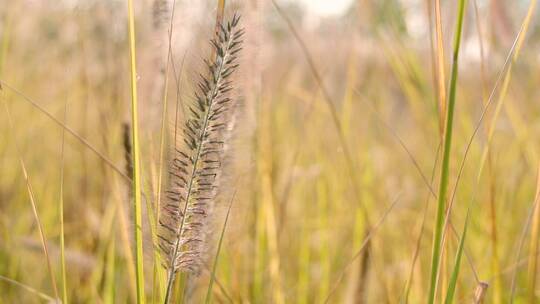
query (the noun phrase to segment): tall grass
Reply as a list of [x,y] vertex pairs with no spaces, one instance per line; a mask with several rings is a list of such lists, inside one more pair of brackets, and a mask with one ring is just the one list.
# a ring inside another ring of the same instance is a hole
[[41,246],[44,254],[52,288],[54,292],[54,298],[59,300],[59,295],[57,287],[56,280],[54,272],[51,261],[50,252],[41,218],[40,217],[37,206],[34,191],[32,187],[26,165],[21,153],[21,151],[14,135],[14,130],[12,118],[6,100],[1,96],[5,111],[7,115],[10,132],[13,137],[14,144],[19,155],[19,161],[26,185],[26,187],[32,210],[33,215],[36,222],[40,238]]
[[137,91],[137,78],[136,59],[135,36],[135,21],[133,5],[133,0],[128,0],[128,28],[129,40],[130,62],[131,103],[131,123],[133,162],[133,183],[132,192],[134,200],[134,231],[135,253],[137,291],[137,303],[144,304],[145,302],[144,272],[143,267],[144,262],[143,251],[142,225],[141,180],[139,134]]
[[[65,150],[65,131],[66,130],[62,129],[61,159],[60,172],[60,183],[59,206],[60,232],[60,260],[61,266],[62,288],[62,302],[68,304],[67,287],[66,264],[65,255],[65,236],[64,213],[64,166],[65,160],[64,156]],[[66,123],[67,107],[67,100],[66,102],[64,112],[64,124]]]
[[205,233],[208,225],[207,215],[214,207],[222,173],[223,152],[227,145],[228,134],[233,126],[235,105],[230,92],[233,88],[232,76],[238,66],[237,59],[242,46],[244,31],[239,25],[240,17],[235,15],[229,22],[220,25],[219,31],[211,41],[215,55],[213,59],[205,61],[207,70],[201,74],[194,104],[189,107],[190,116],[186,121],[183,129],[185,146],[173,149],[174,156],[169,167],[170,176],[169,187],[167,191],[167,202],[163,204],[161,213],[159,243],[167,273],[166,289],[164,302],[169,303],[173,296],[173,286],[178,272],[197,275],[207,244]]
[[535,197],[536,206],[534,207],[529,248],[527,276],[528,286],[528,299],[530,303],[535,303],[537,298],[536,293],[537,280],[538,264],[538,257],[540,233],[540,204],[537,202],[540,201],[540,167],[539,165],[537,176],[537,187]]
[[454,265],[451,276],[449,280],[449,284],[446,295],[445,300],[445,304],[450,304],[454,302],[455,292],[456,294],[456,288],[461,267],[461,260],[463,255],[465,242],[468,228],[469,218],[469,212],[467,214],[463,230],[460,239],[455,260]]
[[[258,1],[194,1],[154,0],[143,2],[129,1],[128,10],[108,0],[86,3],[74,9],[67,4],[33,6],[21,1],[7,1],[0,11],[0,98],[10,106],[0,119],[0,159],[0,302],[126,303],[147,301],[153,303],[290,303],[413,303],[430,302],[529,303],[537,300],[540,208],[532,168],[538,166],[537,81],[535,47],[540,38],[532,34],[535,20],[535,0],[515,4],[500,0],[479,2],[468,15],[466,1],[425,0],[425,7],[402,1],[358,1],[340,15],[320,17],[316,2],[275,0],[274,5]],[[209,106],[208,87],[217,87],[211,67],[223,59],[224,32],[228,33],[225,5],[241,12],[247,37],[240,69],[228,78],[231,91],[217,94],[242,110],[221,113],[220,119],[210,120],[219,103]],[[168,25],[158,30],[147,4],[152,2]],[[229,137],[229,114],[236,114],[239,122],[234,137]],[[229,180],[237,180],[233,209],[222,199],[233,191]],[[208,36],[219,46],[208,47]],[[69,96],[69,116],[66,112],[66,92]],[[452,34],[455,44],[445,46]],[[208,132],[201,131],[206,120]],[[234,153],[225,153],[234,144]],[[462,155],[461,163],[452,161]]]
[[452,61],[452,69],[450,79],[449,95],[444,136],[443,154],[441,170],[437,205],[437,209],[433,239],[433,246],[431,264],[430,282],[427,302],[431,304],[435,302],[440,263],[444,221],[445,206],[448,192],[448,184],[450,165],[450,155],[452,144],[453,123],[457,89],[458,67],[459,54],[461,43],[462,32],[465,8],[466,0],[459,0],[458,12],[455,31]]

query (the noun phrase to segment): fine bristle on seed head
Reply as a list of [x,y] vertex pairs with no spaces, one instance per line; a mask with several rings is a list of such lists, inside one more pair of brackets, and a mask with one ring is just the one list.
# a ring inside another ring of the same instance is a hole
[[234,98],[230,95],[233,88],[232,76],[238,67],[237,59],[242,46],[244,30],[239,28],[240,17],[236,13],[228,23],[221,24],[211,43],[215,55],[205,61],[206,71],[201,74],[196,86],[195,98],[187,113],[188,117],[182,129],[183,141],[182,147],[175,148],[168,168],[169,176],[169,185],[164,195],[165,199],[162,203],[159,222],[160,227],[158,245],[161,251],[165,267],[169,274],[170,282],[178,271],[197,273],[206,247],[206,229],[208,225],[208,216],[215,202],[223,169],[223,153],[233,120]]

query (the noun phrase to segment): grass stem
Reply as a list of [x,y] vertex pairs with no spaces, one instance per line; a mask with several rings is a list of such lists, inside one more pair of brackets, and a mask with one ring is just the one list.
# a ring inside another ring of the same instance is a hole
[[141,187],[140,156],[139,145],[138,122],[137,87],[136,57],[135,42],[135,28],[133,4],[133,0],[128,0],[128,32],[129,36],[130,66],[131,94],[132,121],[131,125],[132,131],[133,167],[133,187],[132,191],[134,199],[134,213],[135,227],[134,231],[135,243],[136,283],[137,283],[137,303],[141,304],[145,303],[144,288],[143,253],[142,242],[142,218]]
[[439,271],[439,265],[441,253],[442,235],[444,223],[444,215],[446,198],[448,190],[449,169],[450,161],[450,154],[452,142],[453,120],[457,87],[458,65],[459,53],[461,40],[466,0],[459,0],[458,14],[454,39],[453,58],[447,112],[444,138],[443,155],[439,190],[438,197],[437,210],[434,234],[430,280],[430,284],[428,298],[428,303],[433,304],[436,297],[436,288]]

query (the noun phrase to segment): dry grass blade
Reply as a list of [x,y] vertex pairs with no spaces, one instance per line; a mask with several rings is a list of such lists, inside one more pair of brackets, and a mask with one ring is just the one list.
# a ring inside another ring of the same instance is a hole
[[481,304],[483,303],[486,296],[486,293],[489,286],[488,284],[484,282],[480,282],[477,286],[474,293],[473,304]]
[[6,101],[2,98],[5,110],[8,118],[8,122],[16,149],[18,154],[21,167],[24,176],[33,214],[36,221],[40,237],[41,244],[46,260],[48,270],[50,277],[52,287],[54,291],[55,298],[59,299],[57,286],[55,276],[52,267],[46,238],[42,223],[38,212],[34,195],[31,185],[27,170],[20,150],[16,139],[14,135],[14,129],[12,120],[10,112]]
[[225,7],[225,0],[218,0],[218,3],[216,15],[216,20],[215,33],[218,34],[219,34],[220,30],[220,25],[223,24],[224,13]]
[[[528,296],[530,303],[534,303],[536,300],[536,283],[537,279],[538,259],[537,253],[539,248],[540,228],[540,205],[536,204],[534,211],[531,233],[529,252],[528,275]],[[537,176],[537,183],[536,187],[535,201],[538,201],[540,198],[540,167],[539,165]]]
[[[168,100],[169,70],[172,63],[174,69],[174,62],[172,62],[172,37],[176,4],[176,0],[173,0],[170,13],[167,43],[167,58],[165,64],[164,80],[162,94],[162,110],[161,121],[160,138],[159,155],[156,194],[155,209],[155,219],[153,225],[152,234],[153,242],[157,244],[157,236],[156,232],[160,217],[160,212],[163,177],[163,172],[165,152],[166,124]],[[162,280],[163,276],[159,267],[155,267],[154,275],[158,277],[154,284],[154,292],[162,286]],[[154,250],[154,264],[157,264],[159,260],[159,255],[158,250]]]
[[374,236],[380,226],[383,224],[387,217],[397,204],[400,201],[398,196],[393,202],[387,210],[383,214],[377,223],[373,227],[365,238],[356,254],[348,261],[340,272],[340,274],[334,284],[328,295],[323,303],[331,303],[330,299],[334,294],[336,292],[348,269],[353,263],[357,259],[362,255],[367,245]]
[[459,245],[457,253],[453,270],[450,279],[448,289],[445,300],[445,304],[449,304],[453,303],[457,284],[459,276],[461,265],[461,261],[464,250],[464,246],[467,234],[469,221],[470,209],[467,212],[467,213],[463,230],[462,234],[460,238]]
[[9,89],[28,102],[35,108],[45,115],[58,125],[63,128],[85,146],[93,152],[109,166],[127,181],[131,181],[131,179],[124,173],[122,169],[117,166],[106,156],[100,152],[85,139],[72,129],[63,123],[55,117],[49,112],[32,99],[14,87],[4,81],[0,80],[0,87],[5,87]]
[[230,213],[236,194],[236,190],[232,196],[228,207],[223,225],[220,236],[212,269],[210,273],[210,281],[208,285],[205,303],[208,304],[211,302],[212,292],[213,288],[212,288],[215,281],[218,259],[220,254],[225,233]]
[[[291,20],[280,7],[275,0],[271,0],[274,7],[282,19],[286,22],[287,26],[300,46],[305,59],[314,78],[323,95],[326,104],[330,112],[333,124],[336,129],[340,145],[343,151],[347,164],[348,172],[353,190],[357,200],[360,201],[360,195],[356,185],[358,184],[358,179],[356,175],[356,172],[352,155],[348,147],[346,139],[338,113],[334,103],[328,91],[325,86],[322,78],[311,55],[307,46],[293,24]],[[362,204],[361,206],[364,213],[364,217],[369,227],[369,216],[366,207]]]
[[[426,176],[423,172],[418,161],[416,159],[410,150],[402,139],[392,127],[384,120],[380,114],[370,102],[361,99],[370,109],[375,115],[377,119],[390,133],[394,139],[398,142],[401,147],[405,152],[415,168],[421,177],[423,182],[429,190],[431,195],[435,198],[437,198],[437,196]],[[354,91],[358,96],[362,96],[361,92],[355,89]]]
[[22,288],[31,293],[49,302],[54,303],[55,299],[50,296],[35,289],[27,285],[1,275],[0,276],[0,280],[2,280],[9,283]]
[[[530,208],[518,243],[518,247],[516,251],[515,264],[518,265],[521,253],[525,240],[527,232],[536,209],[539,208],[540,202],[540,195],[537,195],[536,194],[533,204]],[[512,304],[514,300],[516,288],[517,276],[517,266],[513,272],[512,277],[509,303]],[[537,177],[537,185],[540,184],[540,170]],[[537,194],[540,192],[537,189]],[[536,257],[536,254],[533,255]]]
[[[414,271],[420,252],[421,243],[423,235],[425,230],[425,226],[428,212],[430,199],[432,194],[428,193],[425,204],[421,223],[420,224],[420,230],[418,236],[416,240],[415,250],[413,254],[413,259],[410,268],[409,272],[400,301],[400,303],[408,303],[408,300],[412,283]],[[433,164],[431,176],[431,183],[433,183],[435,176],[437,165],[439,159],[441,144],[439,144],[437,150],[435,154],[435,160]]]
[[495,108],[494,113],[487,131],[488,135],[487,141],[488,143],[484,149],[480,165],[480,172],[482,172],[485,162],[488,156],[488,153],[495,129],[496,122],[501,111],[509,86],[512,74],[511,73],[514,64],[517,60],[522,47],[524,43],[527,32],[528,32],[529,26],[536,8],[537,0],[531,0],[526,14],[521,24],[520,29],[514,41],[512,48],[511,58],[507,59],[509,62],[504,64],[508,66],[507,71],[503,81],[500,93]]
[[442,20],[441,7],[440,0],[435,0],[435,14],[436,36],[436,48],[437,70],[438,74],[437,75],[439,98],[439,117],[441,137],[444,131],[444,127],[446,110],[446,92],[445,65],[445,56],[443,40]]
[[[446,212],[444,226],[443,238],[442,242],[444,245],[446,232],[448,228],[451,221],[451,211],[455,198],[458,187],[464,168],[467,158],[469,152],[473,142],[481,127],[484,119],[494,99],[495,94],[499,86],[505,71],[507,71],[508,66],[516,48],[518,42],[523,32],[524,27],[522,26],[516,37],[512,46],[507,55],[506,59],[500,72],[499,73],[493,88],[489,96],[488,100],[485,104],[483,108],[480,116],[476,124],[475,123],[475,128],[468,141],[465,150],[464,155],[460,163],[459,170],[457,175],[455,184],[450,198]],[[477,182],[479,181],[477,178]]]

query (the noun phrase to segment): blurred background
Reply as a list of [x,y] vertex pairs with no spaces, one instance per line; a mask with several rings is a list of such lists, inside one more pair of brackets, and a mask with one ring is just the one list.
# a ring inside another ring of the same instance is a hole
[[[239,11],[246,34],[235,90],[241,106],[219,202],[212,216],[211,240],[217,241],[233,193],[234,199],[217,268],[212,300],[217,303],[421,303],[427,298],[433,233],[439,177],[443,113],[440,101],[446,99],[452,59],[452,44],[458,1],[440,1],[440,16],[434,0],[274,0],[226,1],[225,19]],[[51,264],[57,283],[61,285],[59,203],[63,198],[64,209],[67,287],[70,303],[131,303],[135,301],[130,184],[119,174],[126,166],[123,127],[131,120],[126,0],[0,0],[0,246],[0,303],[42,303],[54,296],[25,177],[29,180],[49,250]],[[455,302],[477,304],[479,286],[488,285],[484,303],[531,303],[540,296],[540,284],[535,284],[539,218],[536,199],[540,141],[539,50],[540,40],[536,1],[468,0],[466,5],[450,163],[449,196],[455,191],[438,295],[444,296],[468,207],[470,220]],[[194,98],[194,81],[211,51],[209,42],[215,25],[217,1],[176,1],[171,21],[172,0],[135,0],[138,84],[143,182],[146,286],[148,301],[156,301],[155,258],[148,211],[155,207],[160,163],[160,144],[165,82],[168,78],[165,140],[169,146],[175,118]],[[190,302],[199,303],[204,297],[217,245],[208,247],[207,267],[198,278]],[[171,65],[166,69],[170,27]],[[474,133],[461,174],[459,168]]]

